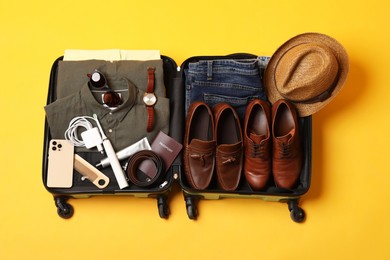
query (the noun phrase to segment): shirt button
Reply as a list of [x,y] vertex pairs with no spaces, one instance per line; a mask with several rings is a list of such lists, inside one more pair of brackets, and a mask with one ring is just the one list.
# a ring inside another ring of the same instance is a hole
[[109,112],[109,115],[112,115],[112,112]]
[[107,130],[110,132],[108,133],[112,133],[113,130],[111,129]]

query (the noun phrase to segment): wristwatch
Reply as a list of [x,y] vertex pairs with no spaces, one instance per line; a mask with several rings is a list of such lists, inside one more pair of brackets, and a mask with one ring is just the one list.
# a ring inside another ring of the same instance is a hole
[[148,67],[147,74],[148,72],[148,82],[146,91],[144,94],[143,101],[145,104],[147,111],[148,117],[147,128],[147,132],[151,132],[153,130],[154,122],[154,106],[157,102],[157,98],[154,92],[155,78],[155,68],[151,67]]

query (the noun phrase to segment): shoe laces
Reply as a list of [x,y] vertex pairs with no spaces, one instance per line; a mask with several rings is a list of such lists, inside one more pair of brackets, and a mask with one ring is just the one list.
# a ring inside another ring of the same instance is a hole
[[278,141],[278,146],[279,154],[281,158],[287,158],[292,156],[292,144],[291,139],[293,135],[295,130],[291,130],[287,135],[279,137],[277,137]]
[[258,144],[254,143],[250,145],[249,144],[250,152],[250,156],[254,158],[260,158],[264,156],[264,152],[265,148],[264,144]]
[[284,158],[291,156],[291,147],[292,145],[288,143],[282,142],[283,143],[279,143],[279,149],[281,157]]

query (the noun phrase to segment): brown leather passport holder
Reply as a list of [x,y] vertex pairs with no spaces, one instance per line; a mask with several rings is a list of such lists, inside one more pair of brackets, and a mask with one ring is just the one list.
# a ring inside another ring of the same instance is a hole
[[[184,146],[163,132],[161,130],[153,141],[151,145],[151,150],[160,156],[163,160],[165,164],[165,171],[167,171],[183,147]],[[153,178],[155,177],[157,170],[154,164],[151,160],[144,160],[140,165],[138,169],[145,173],[148,177]]]

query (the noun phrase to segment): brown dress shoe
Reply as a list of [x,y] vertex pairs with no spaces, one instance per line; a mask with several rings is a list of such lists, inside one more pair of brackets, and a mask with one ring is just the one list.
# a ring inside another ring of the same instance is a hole
[[296,185],[299,178],[302,166],[302,153],[298,127],[297,114],[294,106],[285,100],[279,100],[273,104],[272,111],[273,121],[272,125],[273,139],[273,157],[272,168],[275,182],[278,188],[291,189]]
[[266,101],[258,99],[255,99],[249,103],[246,110],[244,124],[244,145],[245,149],[244,172],[245,176],[248,183],[253,190],[260,190],[265,187],[269,179],[271,172],[271,136],[270,132],[271,118],[271,105]]
[[221,188],[228,191],[232,191],[236,190],[239,184],[242,171],[243,161],[243,141],[240,123],[238,116],[233,108],[229,105],[225,103],[216,104],[213,109],[216,127],[215,128],[215,135],[217,147],[216,150],[216,171],[218,183]]
[[215,166],[215,149],[214,126],[214,121],[212,112],[208,105],[201,101],[197,102],[194,102],[189,108],[187,116],[184,143],[184,168],[187,179],[191,187],[197,189],[206,189],[209,185],[211,181]]

